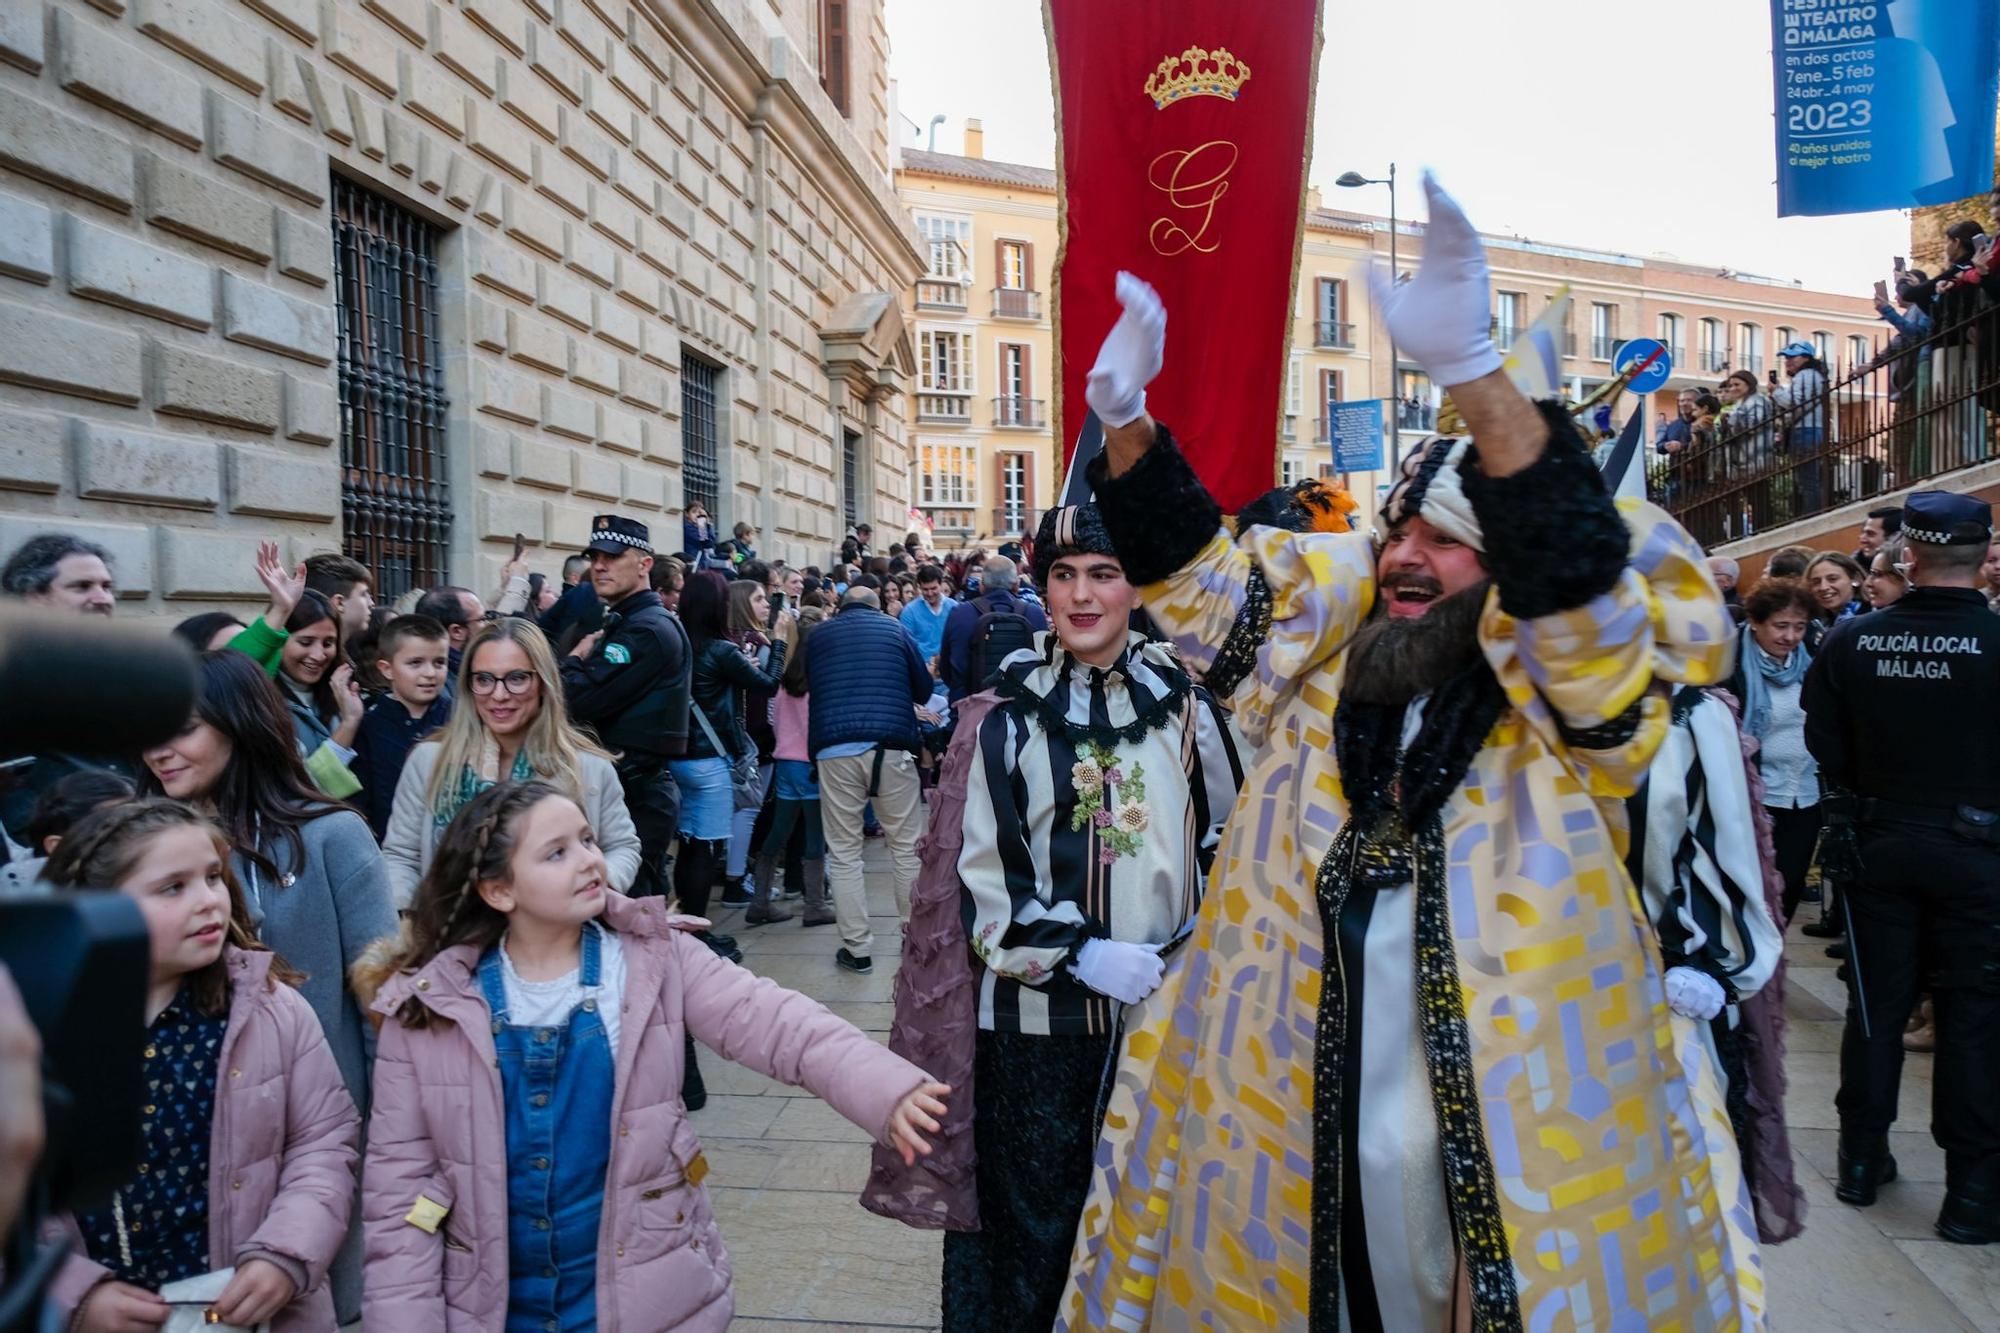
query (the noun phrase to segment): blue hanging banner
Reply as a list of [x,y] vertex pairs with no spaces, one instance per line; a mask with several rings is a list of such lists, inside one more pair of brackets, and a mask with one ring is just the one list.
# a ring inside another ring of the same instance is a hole
[[1335,470],[1342,473],[1373,471],[1384,467],[1384,399],[1370,399],[1328,403],[1328,420]]
[[1945,204],[1987,191],[1993,180],[1996,100],[2000,100],[2000,7],[1989,0],[1771,0],[1776,112],[1777,208],[1778,216],[1838,214]]

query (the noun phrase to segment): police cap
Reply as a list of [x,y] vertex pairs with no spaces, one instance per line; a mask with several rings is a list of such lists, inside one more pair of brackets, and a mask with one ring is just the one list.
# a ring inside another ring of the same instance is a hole
[[615,555],[634,549],[648,555],[654,554],[648,527],[639,521],[618,515],[598,515],[593,519],[590,539],[583,550]]
[[1990,504],[1969,496],[1941,490],[1928,490],[1911,494],[1905,501],[1902,517],[1902,534],[1906,539],[1934,545],[1986,545],[1992,536],[1992,513]]

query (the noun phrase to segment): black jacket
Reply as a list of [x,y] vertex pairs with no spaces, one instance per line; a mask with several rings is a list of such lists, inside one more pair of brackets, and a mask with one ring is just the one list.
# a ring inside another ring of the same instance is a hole
[[[786,646],[782,641],[772,643],[768,672],[756,666],[734,642],[719,638],[700,645],[695,651],[691,698],[730,753],[719,757],[733,759],[754,751],[743,724],[743,692],[756,690],[767,696],[776,690],[783,670]],[[700,724],[689,718],[686,758],[714,757],[715,752]]]
[[1993,706],[2000,693],[2000,622],[1977,589],[1915,587],[1887,609],[1835,623],[1807,673],[1802,692],[1807,745],[1819,765],[1825,785],[1869,797],[1943,809],[1964,805],[1990,810],[2000,807],[2000,711]]
[[560,667],[571,719],[592,729],[605,747],[638,758],[680,755],[687,747],[691,655],[685,630],[649,588],[633,594],[607,610],[602,638],[588,658],[562,657]]

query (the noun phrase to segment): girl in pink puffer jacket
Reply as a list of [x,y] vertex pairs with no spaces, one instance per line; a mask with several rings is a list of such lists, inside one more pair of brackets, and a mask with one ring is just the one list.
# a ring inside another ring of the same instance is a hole
[[245,903],[227,869],[228,845],[214,825],[184,803],[158,798],[105,807],[75,826],[58,847],[43,875],[59,888],[114,886],[137,901],[152,940],[139,1171],[104,1208],[72,1219],[74,1244],[49,1293],[64,1327],[85,1333],[157,1327],[169,1311],[155,1291],[168,1283],[230,1267],[235,1273],[209,1311],[219,1323],[250,1325],[269,1320],[275,1333],[331,1333],[336,1321],[325,1273],[344,1240],[354,1199],[359,1119],[313,1009],[289,983],[297,976],[253,939]]
[[702,1183],[707,1167],[681,1101],[685,1033],[765,1075],[809,1090],[908,1159],[926,1152],[948,1089],[814,1002],[719,959],[660,899],[631,900],[607,889],[604,862],[579,807],[545,783],[496,786],[468,803],[443,833],[394,958],[356,967],[355,986],[386,1019],[378,1048],[362,1199],[366,1247],[364,1320],[369,1333],[512,1333],[516,1330],[725,1330],[733,1312],[729,1264]]

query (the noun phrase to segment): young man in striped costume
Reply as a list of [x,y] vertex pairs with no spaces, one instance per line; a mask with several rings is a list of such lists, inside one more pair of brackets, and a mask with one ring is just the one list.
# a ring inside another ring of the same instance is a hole
[[1067,1275],[1072,1241],[1089,1183],[1101,1094],[1118,1057],[1122,1012],[1160,984],[1163,952],[1176,943],[1201,901],[1202,883],[1242,774],[1226,724],[1211,698],[1189,680],[1173,650],[1128,629],[1139,595],[1127,580],[1094,505],[1051,510],[1036,536],[1034,576],[1046,592],[1053,628],[1003,664],[996,703],[977,720],[965,782],[960,905],[967,939],[978,958],[973,1117],[980,1230],[947,1235],[942,1304],[946,1329],[1047,1329]]

